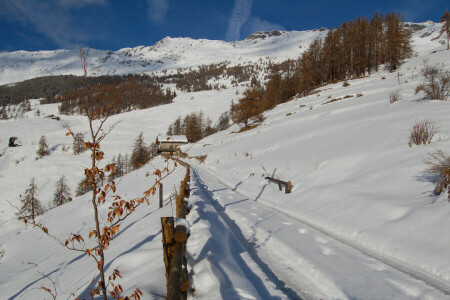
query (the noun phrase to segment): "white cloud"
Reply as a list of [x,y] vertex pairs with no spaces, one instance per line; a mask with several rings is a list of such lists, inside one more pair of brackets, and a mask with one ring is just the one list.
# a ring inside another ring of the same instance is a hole
[[248,22],[246,28],[249,34],[251,34],[257,31],[265,31],[280,30],[284,30],[286,29],[282,26],[278,24],[269,22],[261,19],[257,17],[252,17]]
[[160,22],[164,21],[165,16],[169,8],[169,5],[168,0],[147,0],[148,6],[148,15],[152,21],[156,22]]
[[241,28],[243,24],[247,22],[251,14],[252,7],[253,1],[251,0],[236,0],[234,6],[231,16],[230,16],[228,28],[226,34],[226,41],[239,40],[240,38]]

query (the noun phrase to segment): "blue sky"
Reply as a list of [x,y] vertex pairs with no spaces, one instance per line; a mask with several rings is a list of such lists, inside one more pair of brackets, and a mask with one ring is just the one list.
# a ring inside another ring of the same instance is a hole
[[244,39],[253,32],[260,30],[304,30],[325,27],[337,27],[343,22],[362,16],[371,17],[377,10],[381,13],[398,12],[403,14],[405,21],[420,22],[430,20],[438,22],[445,10],[450,9],[449,0],[369,0],[363,1],[311,0],[307,1],[301,0],[173,0],[0,0],[0,51],[71,49],[81,47],[117,50],[121,48],[152,45],[167,36],[215,39],[230,41]]

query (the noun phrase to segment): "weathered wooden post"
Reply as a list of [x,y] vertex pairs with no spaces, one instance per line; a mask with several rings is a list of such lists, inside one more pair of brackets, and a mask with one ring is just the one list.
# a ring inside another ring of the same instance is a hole
[[160,183],[159,194],[159,208],[162,208],[163,206],[163,185],[164,184]]
[[175,244],[174,239],[174,218],[172,217],[162,217],[161,219],[162,231],[162,240],[163,246],[164,260],[166,272],[166,280],[168,284],[169,276],[169,271],[170,263],[172,259]]
[[286,183],[285,191],[286,195],[288,193],[291,193],[292,185],[291,181],[289,181]]

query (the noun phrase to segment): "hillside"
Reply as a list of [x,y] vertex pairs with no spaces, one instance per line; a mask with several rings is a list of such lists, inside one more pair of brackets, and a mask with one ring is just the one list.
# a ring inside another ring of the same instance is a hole
[[[438,197],[433,194],[435,185],[425,172],[424,157],[439,148],[450,155],[450,102],[426,99],[415,91],[424,64],[443,64],[442,68],[450,70],[450,54],[436,37],[439,25],[422,22],[422,28],[413,34],[415,56],[405,61],[398,72],[390,73],[384,68],[368,77],[349,80],[346,88],[341,82],[320,87],[311,95],[292,100],[264,113],[265,120],[258,127],[240,133],[237,125],[182,148],[190,157],[206,155],[204,163],[188,158],[193,167],[190,223],[192,232],[188,244],[188,260],[194,289],[188,297],[201,299],[448,299],[450,294],[450,245],[448,238],[450,206],[443,195]],[[32,177],[36,178],[40,199],[47,208],[51,203],[56,181],[65,173],[73,192],[90,160],[87,153],[74,156],[70,148],[72,142],[62,125],[66,124],[76,132],[88,131],[86,120],[81,116],[61,116],[61,122],[44,117],[58,112],[56,104],[42,105],[32,100],[32,110],[22,118],[0,121],[0,191],[0,248],[6,252],[0,262],[0,292],[6,299],[51,298],[38,287],[51,285],[45,275],[55,281],[59,297],[67,299],[71,295],[88,297],[88,285],[96,273],[96,267],[88,258],[66,250],[34,228],[26,228],[14,218],[15,209],[8,204],[19,205],[19,194],[23,193]],[[283,32],[278,35],[257,34],[243,41],[232,43],[214,41],[167,38],[153,46],[119,50],[106,59],[107,52],[92,50],[90,58],[96,74],[161,71],[227,60],[232,64],[264,61],[266,57],[282,60],[296,57],[321,31]],[[144,293],[143,299],[165,299],[165,283],[161,244],[160,217],[174,214],[169,200],[162,209],[157,209],[156,196],[148,207],[139,210],[124,225],[108,252],[108,271],[119,267],[124,277],[122,283],[127,293],[138,286]],[[245,90],[246,85],[226,89],[189,93],[178,91],[174,103],[112,116],[109,125],[118,123],[102,145],[107,161],[119,153],[129,153],[140,131],[149,144],[179,116],[201,110],[215,122]],[[54,52],[28,53],[24,52],[0,53],[2,83],[49,74],[80,74],[77,51],[62,50]],[[87,233],[93,226],[87,196],[81,196],[66,205],[50,210],[38,218],[61,240],[71,232]],[[119,195],[130,198],[137,196],[154,180],[151,173],[165,164],[160,157],[146,166],[123,177],[119,184]],[[416,121],[431,118],[439,125],[440,131],[431,144],[408,147],[410,131]],[[164,196],[167,201],[185,171],[180,166],[165,182]],[[264,180],[265,175],[293,181],[292,194],[280,192],[277,185]],[[36,161],[37,144],[41,135],[46,135],[52,154]],[[19,137],[22,147],[6,148],[10,135]],[[398,89],[401,101],[389,104],[389,94]]]

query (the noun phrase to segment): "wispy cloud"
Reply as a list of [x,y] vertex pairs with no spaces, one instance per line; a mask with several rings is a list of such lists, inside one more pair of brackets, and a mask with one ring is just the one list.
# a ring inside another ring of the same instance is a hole
[[160,22],[164,21],[165,16],[169,8],[169,5],[168,0],[147,0],[148,6],[148,15],[152,21],[156,22]]
[[230,16],[228,28],[226,34],[226,40],[228,41],[239,40],[240,38],[241,29],[242,25],[246,23],[250,17],[252,8],[253,0],[236,0],[234,6],[231,16]]
[[106,0],[69,0],[47,1],[19,0],[2,0],[0,3],[0,16],[1,16],[13,22],[19,22],[26,25],[31,25],[34,29],[50,39],[59,46],[65,48],[72,48],[81,44],[87,41],[89,37],[87,33],[75,30],[71,24],[71,20],[70,7],[79,7],[89,5],[104,5]]
[[107,1],[103,0],[57,0],[58,4],[68,7],[80,7],[90,5],[105,5]]
[[265,31],[280,30],[284,30],[286,29],[282,26],[278,24],[263,20],[257,17],[250,17],[252,18],[248,21],[247,30],[249,34],[251,34],[257,31]]

